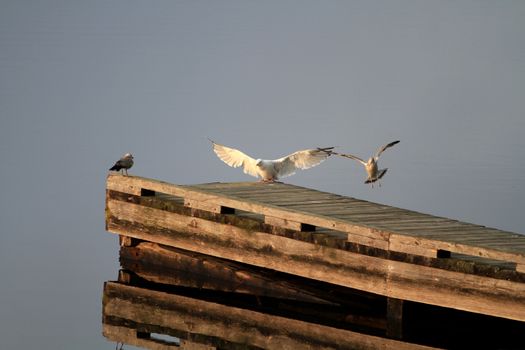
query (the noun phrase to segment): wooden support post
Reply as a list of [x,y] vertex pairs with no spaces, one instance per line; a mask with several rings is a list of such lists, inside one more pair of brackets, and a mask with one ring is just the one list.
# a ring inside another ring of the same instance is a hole
[[387,298],[387,311],[386,315],[387,319],[387,326],[386,335],[391,338],[402,339],[403,323],[403,300],[394,298]]
[[312,225],[280,218],[269,216],[265,216],[265,223],[270,225],[275,226],[281,227],[298,231],[307,232],[311,232],[315,231],[316,227]]
[[520,273],[525,273],[525,264],[517,264],[516,267],[516,271]]

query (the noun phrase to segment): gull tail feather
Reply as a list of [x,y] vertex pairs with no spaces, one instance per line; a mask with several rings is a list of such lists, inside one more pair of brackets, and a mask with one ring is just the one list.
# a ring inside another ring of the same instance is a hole
[[389,168],[384,168],[386,169],[380,169],[378,172],[377,176],[373,178],[367,178],[367,181],[366,179],[365,184],[373,183],[377,181],[383,177],[386,173],[388,169]]

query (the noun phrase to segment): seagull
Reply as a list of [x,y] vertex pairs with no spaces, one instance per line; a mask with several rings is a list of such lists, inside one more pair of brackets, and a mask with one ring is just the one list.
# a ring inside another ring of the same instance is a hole
[[[368,175],[365,184],[370,183],[373,188],[373,183],[377,181],[382,178],[385,174],[389,168],[382,169],[378,169],[378,160],[382,152],[400,142],[401,141],[397,140],[387,144],[378,149],[375,155],[369,158],[367,162],[360,158],[356,156],[349,154],[344,154],[333,152],[330,153],[353,159],[363,164]],[[382,185],[378,182],[380,187]]]
[[331,155],[333,147],[310,149],[298,151],[284,157],[274,160],[255,159],[247,155],[239,150],[222,145],[211,140],[214,151],[221,160],[228,165],[235,168],[242,166],[245,173],[255,177],[260,177],[262,182],[275,182],[280,178],[292,175],[299,169],[307,169],[315,166],[324,161],[327,157]]
[[118,171],[123,170],[122,173],[126,175],[129,173],[126,171],[132,167],[134,163],[132,154],[128,153],[126,153],[123,157],[118,160],[109,170],[112,171]]

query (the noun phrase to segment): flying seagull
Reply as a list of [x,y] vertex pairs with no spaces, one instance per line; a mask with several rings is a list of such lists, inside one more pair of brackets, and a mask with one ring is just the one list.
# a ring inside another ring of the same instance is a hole
[[123,157],[118,160],[109,170],[112,171],[118,171],[123,170],[122,172],[123,174],[128,175],[128,174],[127,170],[131,168],[132,167],[134,163],[132,154],[128,153],[126,153]]
[[[367,162],[360,158],[356,156],[349,154],[344,154],[333,152],[331,153],[352,159],[353,159],[363,164],[368,175],[368,176],[365,182],[366,184],[370,183],[373,188],[373,183],[377,181],[382,178],[385,174],[389,168],[382,169],[378,169],[378,160],[382,152],[400,142],[399,140],[392,142],[387,144],[378,149],[375,155],[369,158]],[[378,182],[380,187],[382,185]]]
[[255,177],[260,177],[262,182],[271,182],[276,181],[280,178],[292,175],[299,169],[307,169],[317,165],[324,161],[327,157],[331,155],[333,147],[310,149],[298,151],[284,157],[274,160],[269,160],[255,159],[247,155],[239,150],[221,145],[211,140],[214,151],[221,160],[228,165],[235,168],[242,166],[245,173]]

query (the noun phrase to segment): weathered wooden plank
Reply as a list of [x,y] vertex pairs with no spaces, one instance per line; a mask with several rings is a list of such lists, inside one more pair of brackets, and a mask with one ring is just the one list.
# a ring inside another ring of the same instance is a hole
[[138,204],[146,207],[155,208],[170,212],[193,217],[198,217],[204,219],[231,225],[250,230],[255,230],[271,234],[282,236],[307,242],[317,242],[322,245],[344,249],[347,242],[347,234],[333,230],[321,229],[325,233],[330,233],[319,242],[319,236],[316,231],[302,232],[281,227],[265,224],[263,216],[259,214],[255,214],[241,211],[236,211],[236,215],[225,215],[186,207],[178,203],[168,202],[163,201],[156,198],[135,196],[112,191],[109,191],[108,197],[114,200]]
[[[237,197],[240,198],[245,198],[251,200],[256,201],[267,204],[282,207],[297,208],[302,207],[307,208],[310,210],[314,210],[317,205],[321,207],[324,205],[339,206],[338,202],[328,198],[323,200],[324,199],[314,198],[310,196],[302,196],[300,197],[288,195],[284,195],[283,197],[268,196],[262,197],[249,196],[245,197]],[[297,203],[301,203],[301,205],[296,205]]]
[[429,347],[383,338],[279,316],[265,314],[255,311],[228,306],[193,298],[107,282],[104,289],[104,298],[103,313],[106,319],[111,317],[132,321],[137,324],[154,325],[180,333],[187,334],[189,339],[197,335],[202,339],[207,339],[210,345],[219,345],[218,341],[227,348],[231,348],[229,344],[240,346],[241,345],[267,349],[282,349],[287,350],[302,349],[430,349]]
[[385,213],[392,213],[406,215],[412,215],[406,212],[405,210],[393,207],[378,205],[368,202],[361,203],[359,202],[353,202],[347,203],[343,200],[340,202],[344,203],[344,208],[349,210],[349,214],[362,214]]
[[327,198],[327,196],[317,196],[314,194],[309,194],[303,191],[296,189],[289,188],[285,188],[273,189],[270,187],[261,186],[260,188],[247,190],[237,190],[233,191],[229,190],[219,191],[213,191],[213,193],[225,195],[230,196],[234,196],[240,198],[258,198],[262,200],[273,199],[277,199],[286,197],[291,196],[304,197],[308,196],[316,198]]
[[479,245],[477,244],[491,245],[498,246],[498,245],[502,246],[519,247],[524,244],[523,240],[514,239],[507,237],[493,237],[487,236],[485,237],[477,235],[471,235],[473,236],[452,237],[454,238],[449,237],[449,239],[455,242],[462,242],[466,244]]
[[229,261],[222,260],[209,256],[148,242],[143,242],[135,247],[122,247],[120,251],[121,267],[132,272],[144,280],[165,285],[173,285],[261,296],[267,296],[284,299],[305,301],[322,304],[330,304],[330,302],[307,291],[303,288],[293,285],[289,280],[269,272],[265,274],[259,270]]
[[[525,246],[523,243],[503,242],[499,241],[496,243],[490,243],[490,246],[496,248],[508,250],[513,251],[511,250],[520,251],[525,248]],[[486,243],[489,244],[489,242]]]
[[[323,252],[328,248],[275,235],[241,229],[234,226],[215,223],[207,220],[175,214],[124,202],[110,201],[108,205],[112,217],[116,219],[109,222],[109,230],[116,233],[123,232],[130,236],[147,240],[188,250],[285,272],[292,273],[315,279],[324,276],[324,281],[329,275],[328,270],[331,266],[340,267],[344,264],[350,266],[349,270],[356,270],[353,266],[362,266],[362,264],[355,265],[356,260],[363,260],[361,256],[347,256],[343,250],[330,249],[330,258],[323,258]],[[375,269],[371,266],[372,270],[367,272],[367,278],[362,279],[363,287],[358,289],[367,290],[366,284],[382,284],[382,278],[377,279]],[[313,270],[310,263],[303,260],[319,261],[319,266]],[[348,271],[347,277],[341,276],[343,279],[350,278],[351,274],[361,274],[360,269],[356,271]],[[122,225],[118,221],[126,220],[132,225]],[[380,285],[375,288],[381,289]]]
[[[368,247],[364,245],[346,242],[346,233],[321,228],[315,232],[300,232],[269,225],[263,223],[262,215],[256,214],[245,214],[248,212],[238,211],[236,215],[225,215],[184,207],[181,203],[161,200],[157,197],[144,197],[129,195],[118,192],[108,191],[108,198],[120,201],[135,203],[140,205],[213,221],[235,226],[250,230],[254,230],[277,235],[334,248],[341,249],[382,258],[390,258],[394,260],[454,271],[473,274],[479,274],[496,278],[522,282],[525,280],[516,274],[486,266],[491,262],[484,262],[483,265],[468,263],[451,259],[435,259],[435,255],[429,259],[405,254]],[[442,258],[442,254],[437,254],[438,258]],[[510,269],[515,269],[515,263]]]
[[178,186],[159,181],[152,180],[131,176],[124,176],[108,175],[108,189],[112,189],[126,192],[128,187],[131,192],[138,188],[144,188],[158,192],[168,193],[178,196],[211,203],[213,202],[231,208],[239,209],[307,224],[318,227],[347,232],[349,241],[382,249],[403,249],[407,247],[407,253],[416,254],[416,249],[421,249],[423,256],[429,256],[426,252],[436,250],[448,250],[454,252],[481,256],[520,263],[525,263],[525,251],[518,252],[514,250],[502,251],[488,247],[476,247],[452,242],[434,241],[429,239],[423,240],[419,237],[424,233],[415,233],[408,230],[401,230],[388,229],[378,225],[366,224],[339,219],[323,215],[269,205],[245,199],[230,198],[226,195],[212,194],[193,189],[189,186]]
[[270,225],[282,227],[298,231],[308,232],[313,231],[315,231],[315,226],[310,225],[285,219],[273,217],[271,216],[265,216],[264,221],[265,223]]
[[213,203],[208,203],[208,202],[189,199],[184,199],[184,205],[187,207],[209,211],[214,213],[227,214],[232,214],[236,211],[232,208],[226,207],[219,204]]
[[[371,212],[386,211],[390,209],[379,208],[372,206],[368,203],[359,203],[342,198],[335,200],[331,199],[319,200],[313,203],[306,203],[302,201],[291,201],[288,203],[280,203],[281,206],[294,209],[294,208],[303,207],[308,208],[308,210],[321,210],[327,207],[332,207],[336,206],[340,209],[345,209],[350,215],[354,212]],[[313,197],[308,197],[312,200],[313,200]]]
[[[369,220],[367,220],[363,217],[350,216],[346,217],[361,222],[368,222],[375,223],[375,220],[381,217],[375,214],[377,212],[381,213],[381,210],[390,208],[389,212],[394,213],[398,213],[404,217],[405,217],[405,223],[396,222],[396,220],[389,222],[383,219],[383,224],[393,224],[397,223],[398,225],[389,227],[394,230],[399,230],[404,228],[406,221],[414,219],[415,223],[419,218],[422,222],[428,222],[438,227],[438,230],[449,230],[449,228],[433,224],[435,224],[441,221],[444,223],[458,222],[457,220],[453,220],[431,216],[427,214],[381,205],[364,201],[360,201],[366,206],[360,209],[353,207],[348,210],[354,210],[354,214],[364,214],[368,213]],[[291,203],[290,207],[300,208],[302,210],[310,210],[315,212],[318,214],[330,214],[331,209],[325,212],[317,210],[318,208],[322,208],[322,206],[308,205],[301,205],[301,203]],[[477,228],[482,228],[483,226],[467,224],[470,225],[460,228],[463,230],[474,230]],[[350,198],[339,196],[338,203],[342,203],[343,199],[350,199]],[[269,191],[265,191],[270,199],[272,195]],[[305,190],[305,192],[311,192],[315,193],[317,191]],[[415,232],[420,235],[428,232]],[[409,230],[406,232],[410,232],[411,227],[405,227]],[[293,187],[297,190],[302,189],[299,187]],[[382,225],[382,227],[388,228],[388,225]],[[455,232],[454,230],[450,230],[451,234]],[[338,215],[336,216],[339,218],[345,218]],[[418,231],[421,227],[416,227]]]
[[420,220],[429,218],[423,218],[418,216],[412,215],[401,210],[393,208],[374,208],[362,206],[354,206],[350,207],[344,206],[346,207],[342,207],[347,210],[347,214],[349,217],[353,216],[364,215],[362,216],[371,215],[380,215],[389,214],[394,217],[397,218],[403,217],[407,218],[420,219]]
[[418,219],[417,218],[413,219],[409,217],[404,217],[397,214],[376,212],[372,214],[351,214],[351,215],[347,213],[343,216],[338,216],[339,218],[362,222],[371,224],[382,225],[386,227],[391,227],[395,229],[403,229],[403,226],[414,227],[414,226],[419,227],[440,225],[445,223],[442,221],[434,221]]
[[[525,284],[501,280],[492,279],[372,257],[294,240],[269,234],[244,230],[228,225],[220,224],[197,218],[166,212],[129,203],[110,200],[108,204],[110,214],[108,229],[113,232],[207,254],[345,286],[395,298],[399,298],[513,319],[525,320]],[[418,243],[423,246],[428,243],[421,239]]]
[[182,339],[177,343],[170,343],[152,338],[141,336],[137,329],[123,326],[120,326],[104,323],[102,327],[104,337],[105,337],[110,341],[138,347],[151,350],[172,350],[176,349],[185,350],[213,350],[218,348],[205,344],[201,344]]
[[475,246],[448,241],[440,241],[433,239],[428,239],[423,236],[419,237],[393,233],[390,237],[390,249],[396,251],[401,251],[407,247],[414,246],[422,249],[437,250],[442,250],[469,255],[478,256],[497,260],[508,261],[519,263],[525,263],[525,255],[520,252],[513,252],[507,249],[503,250],[494,248],[479,246]]
[[442,241],[448,241],[452,243],[463,243],[468,244],[473,246],[477,246],[479,244],[473,243],[468,242],[472,240],[474,241],[479,240],[480,243],[486,240],[496,240],[500,242],[506,238],[492,238],[489,236],[482,234],[476,237],[477,233],[474,233],[470,235],[466,233],[459,233],[456,235],[452,235],[447,232],[445,233],[435,233],[422,235],[422,237],[435,240]]
[[127,193],[127,187],[133,189],[146,187],[155,191],[170,194],[177,196],[210,203],[216,203],[228,207],[270,216],[284,218],[294,221],[309,224],[313,226],[326,228],[349,233],[349,240],[357,243],[369,245],[381,249],[386,249],[388,245],[387,241],[389,233],[380,229],[355,224],[350,222],[288,209],[284,209],[274,206],[255,202],[248,200],[241,200],[220,195],[200,192],[185,186],[178,186],[159,181],[145,179],[133,176],[128,176],[117,179],[111,173],[108,177],[107,188],[110,190],[114,190]]
[[446,241],[451,243],[467,245],[475,247],[495,250],[510,253],[515,252],[518,256],[522,254],[525,242],[520,239],[515,239],[508,236],[499,236],[483,235],[482,233],[475,231],[470,231],[470,235],[465,233],[453,235],[443,234],[421,235],[422,237]]
[[429,223],[413,223],[406,225],[394,223],[384,224],[384,225],[390,227],[395,230],[402,230],[406,232],[412,232],[416,233],[421,231],[422,232],[457,232],[476,231],[480,229],[472,226],[467,225],[463,225],[456,223],[435,223],[437,224]]
[[192,185],[192,186],[210,191],[223,189],[226,188],[232,190],[234,190],[240,188],[247,188],[258,187],[265,184],[254,182],[230,182],[226,183],[220,182],[214,182],[212,183],[207,183]]

